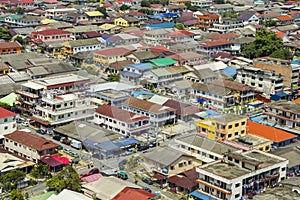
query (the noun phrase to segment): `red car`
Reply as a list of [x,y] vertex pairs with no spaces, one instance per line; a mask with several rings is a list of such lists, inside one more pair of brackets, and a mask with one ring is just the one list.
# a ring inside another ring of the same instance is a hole
[[98,168],[94,168],[89,171],[87,172],[84,172],[81,174],[79,176],[80,179],[87,176],[94,174],[99,173],[99,169]]

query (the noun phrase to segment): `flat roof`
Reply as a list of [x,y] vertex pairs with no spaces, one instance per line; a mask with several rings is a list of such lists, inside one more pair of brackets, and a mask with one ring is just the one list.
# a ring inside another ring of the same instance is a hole
[[116,98],[129,97],[128,95],[118,92],[120,91],[110,90],[106,90],[108,91],[103,91],[97,92],[97,94],[111,98],[118,99]]
[[26,87],[29,88],[36,90],[42,89],[45,87],[42,85],[38,84],[31,81],[28,82],[21,85]]
[[64,75],[58,76],[50,77],[39,79],[34,80],[34,82],[47,86],[62,84],[66,83],[82,81],[87,80],[89,80],[89,78],[88,78],[73,74],[66,74],[68,75]]
[[212,118],[218,122],[223,123],[227,123],[236,121],[244,119],[246,120],[246,116],[236,115],[237,114],[227,113],[229,114],[225,114],[218,116]]

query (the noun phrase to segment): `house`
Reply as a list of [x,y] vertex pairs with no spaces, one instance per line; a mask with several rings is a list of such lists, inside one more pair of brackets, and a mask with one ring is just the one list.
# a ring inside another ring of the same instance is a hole
[[134,63],[130,60],[120,60],[122,61],[117,61],[110,64],[109,65],[105,70],[105,72],[112,73],[120,74],[120,73],[125,67],[126,66],[130,64],[132,64]]
[[177,53],[173,55],[169,56],[170,57],[176,61],[177,61],[179,65],[190,65],[203,64],[201,63],[205,62],[204,56],[195,52],[183,52],[181,53]]
[[87,17],[89,22],[97,22],[101,20],[103,17],[105,15],[98,11],[87,11],[89,12],[85,12],[85,14]]
[[20,54],[21,52],[22,45],[18,42],[0,42],[0,55],[13,54]]
[[177,61],[176,61],[169,57],[165,57],[163,58],[152,59],[148,61],[157,67],[160,68],[165,67],[169,67],[173,66],[177,64]]
[[16,153],[20,156],[38,163],[42,156],[49,154],[55,154],[56,152],[56,148],[60,145],[48,140],[47,140],[43,138],[23,131],[22,131],[17,130],[9,134],[4,135],[4,148],[10,152]]
[[140,134],[148,131],[151,127],[150,120],[149,122],[149,117],[145,116],[140,116],[132,112],[129,112],[113,106],[107,105],[102,105],[102,106],[96,109],[95,111],[93,123],[97,125],[109,130],[116,132],[128,137],[134,135]]
[[212,4],[213,3],[212,0],[191,0],[191,5],[198,7],[200,9],[208,9]]
[[241,38],[236,38],[231,40],[232,44],[231,48],[227,50],[232,53],[231,54],[233,55],[237,54],[238,55],[240,54],[243,47],[243,46],[252,42],[255,41],[255,38],[251,37],[239,37]]
[[140,26],[140,23],[138,19],[134,17],[125,17],[123,18],[122,17],[114,19],[114,25],[120,26],[123,27],[135,27]]
[[227,4],[215,4],[211,6],[210,6],[208,10],[209,13],[219,14],[227,12],[231,12],[235,11],[233,9],[233,5]]
[[63,21],[68,22],[72,24],[78,24],[83,22],[87,22],[88,21],[88,17],[84,14],[78,13],[68,13],[62,17]]
[[291,16],[287,15],[281,15],[279,16],[278,16],[274,19],[277,23],[279,25],[288,25],[293,23],[294,21],[294,20]]
[[272,120],[271,121],[276,123],[280,126],[283,127],[287,127],[291,129],[292,130],[299,132],[299,127],[300,129],[299,123],[300,119],[299,118],[300,108],[298,103],[289,101],[279,100],[281,101],[277,101],[269,103],[264,106],[264,115],[266,115],[268,120]]
[[194,40],[194,36],[195,34],[191,32],[184,30],[176,30],[178,31],[173,31],[167,34],[168,39],[169,39],[174,43],[184,43],[189,42]]
[[70,39],[74,40],[86,37],[86,33],[91,32],[95,32],[100,33],[104,29],[100,27],[102,26],[93,25],[87,25],[83,26],[76,26],[69,28],[67,28],[64,30],[70,33]]
[[126,56],[130,54],[132,51],[123,47],[116,47],[112,48],[109,48],[101,50],[98,51],[94,53],[93,61],[97,64],[99,64],[103,66],[105,66],[117,61],[126,60]]
[[190,194],[197,197],[201,196],[205,198],[210,198],[235,199],[245,198],[247,196],[253,196],[258,193],[253,193],[253,191],[262,190],[267,186],[271,186],[278,183],[286,178],[286,171],[288,160],[274,155],[256,150],[252,150],[241,153],[235,152],[229,152],[224,154],[225,156],[223,160],[219,160],[196,168],[196,170],[199,174],[199,178],[197,181],[199,184],[199,189]]
[[242,21],[242,22],[245,26],[249,24],[258,24],[259,22],[259,18],[256,13],[255,11],[245,11],[241,12],[239,16],[238,15],[237,19]]
[[192,169],[197,166],[201,164],[201,162],[196,161],[194,157],[177,150],[170,147],[163,147],[150,152],[144,153],[144,163],[149,166],[152,170],[153,171],[159,174],[166,176],[171,176],[179,174]]
[[124,33],[118,33],[120,34],[115,34],[112,36],[108,38],[109,44],[111,46],[124,45],[135,44],[139,42],[140,38],[136,36]]
[[133,52],[133,53],[128,55],[127,57],[126,55],[127,60],[131,60],[133,62],[137,64],[142,63],[148,62],[150,60],[155,59],[160,57],[160,53],[157,53],[149,51],[136,51],[138,52]]
[[269,71],[258,68],[250,67],[245,67],[247,66],[244,67],[237,70],[236,81],[240,83],[249,85],[254,87],[261,92],[262,92],[269,95],[271,94],[275,94],[280,92],[283,91],[283,81],[284,77],[274,72]]
[[130,81],[136,84],[139,83],[140,78],[144,75],[144,73],[153,69],[152,65],[151,65],[148,63],[142,63],[138,64],[131,64],[124,66],[124,69],[120,73],[122,79]]
[[1,135],[0,136],[10,133],[16,130],[17,129],[16,118],[16,114],[8,110],[1,107],[0,108],[0,131]]
[[170,84],[170,83],[175,81],[182,80],[184,74],[189,72],[190,70],[183,66],[171,66],[173,67],[169,67],[153,69],[144,73],[141,79],[142,80],[152,84],[155,88],[158,87]]
[[127,187],[125,188],[119,192],[116,196],[111,199],[114,200],[130,200],[134,199],[143,200],[148,200],[155,197],[155,194],[152,193],[144,190],[145,189],[138,189]]
[[199,29],[200,29],[205,31],[211,28],[213,28],[213,24],[218,23],[216,22],[220,22],[219,21],[220,16],[216,14],[212,14],[208,13],[208,14],[199,15],[198,17],[199,21]]
[[57,41],[65,41],[70,40],[70,33],[66,31],[59,29],[51,29],[49,30],[45,30],[36,32],[32,32],[30,35],[31,38],[33,42],[40,43],[50,42]]
[[168,38],[168,33],[172,31],[168,29],[154,29],[156,30],[152,30],[145,32],[143,37],[144,41],[146,44],[156,46],[161,44],[164,40]]
[[290,88],[293,90],[297,90],[299,88],[298,83],[299,78],[300,66],[298,61],[293,61],[291,62],[287,60],[278,59],[267,57],[263,57],[261,58],[253,59],[253,66],[264,70],[273,71],[278,74],[281,74],[283,77],[283,84],[285,87]]
[[187,171],[186,171],[180,174],[169,177],[166,181],[169,183],[169,187],[171,188],[171,191],[181,192],[185,192],[189,193],[193,191],[198,188],[198,183],[195,181],[197,180],[199,175],[197,173],[195,168],[192,169]]
[[104,40],[100,40],[96,38],[92,38],[90,39],[85,39],[73,40],[67,41],[63,43],[62,53],[63,55],[69,57],[67,56],[73,55],[80,52],[93,51],[101,49],[105,47],[106,45],[105,41]]
[[259,123],[251,121],[252,120],[247,120],[248,132],[249,134],[253,134],[261,137],[266,138],[272,141],[272,146],[276,148],[279,147],[281,147],[289,145],[294,142],[294,141],[297,137],[297,135],[292,134],[288,132],[274,127]]
[[18,27],[35,27],[41,25],[41,18],[38,16],[34,16],[28,15],[24,16],[20,15],[10,15],[4,19],[4,23],[5,22],[11,25],[9,26]]
[[60,89],[66,93],[70,93],[82,91],[87,89],[91,79],[80,76],[72,74],[68,74],[64,75],[56,76],[42,78],[38,79],[30,80],[28,82],[21,84],[21,88],[15,92],[20,95],[19,101],[22,103],[16,108],[21,110],[23,114],[31,115],[32,111],[37,104],[39,99],[42,98],[44,91],[49,90],[56,90]]
[[42,126],[53,127],[70,122],[76,120],[89,120],[93,118],[95,106],[91,104],[90,98],[85,96],[83,93],[76,93],[64,94],[64,91],[58,92],[60,91],[51,90],[44,92],[43,97],[39,99],[39,102],[35,106],[35,111],[30,118],[35,121]]
[[203,111],[203,110],[195,106],[191,105],[178,101],[171,99],[169,99],[162,105],[165,106],[172,108],[176,110],[176,117],[178,120],[187,121],[191,121],[196,113]]
[[217,22],[213,24],[213,28],[208,29],[209,32],[226,33],[237,30],[237,29],[245,27],[242,21],[242,20],[235,18],[231,18],[223,17],[225,18],[220,18],[219,22]]
[[73,191],[68,189],[62,189],[64,190],[57,194],[53,194],[47,199],[52,200],[66,200],[70,198],[73,200],[92,200],[92,198],[85,196],[85,195],[78,192]]
[[197,53],[199,53],[208,56],[209,58],[211,54],[214,54],[225,50],[226,49],[230,49],[232,44],[232,42],[228,40],[224,39],[217,39],[219,40],[210,41],[199,43],[199,45],[197,47]]
[[146,116],[150,117],[150,121],[154,127],[158,127],[166,125],[175,123],[176,118],[175,111],[174,109],[144,100],[139,99],[132,97],[131,97],[125,101],[122,106],[122,109],[132,112],[133,112],[139,115]]
[[220,76],[210,68],[202,68],[204,69],[195,70],[184,75],[184,79],[188,80],[192,82],[207,83],[211,82],[211,81],[216,79]]
[[3,62],[1,62],[0,65],[0,74],[2,75],[6,75],[4,74],[10,73],[11,69],[10,67]]
[[56,8],[52,9],[46,9],[43,15],[44,15],[45,18],[50,19],[55,19],[62,18],[63,16],[68,14],[69,13],[76,13],[79,11],[75,8]]

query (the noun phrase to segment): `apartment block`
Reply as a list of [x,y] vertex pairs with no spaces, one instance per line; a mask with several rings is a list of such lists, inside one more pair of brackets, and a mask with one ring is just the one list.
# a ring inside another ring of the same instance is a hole
[[1,107],[0,108],[0,136],[3,135],[10,133],[16,130],[17,126],[15,116],[16,118],[16,114],[12,112]]

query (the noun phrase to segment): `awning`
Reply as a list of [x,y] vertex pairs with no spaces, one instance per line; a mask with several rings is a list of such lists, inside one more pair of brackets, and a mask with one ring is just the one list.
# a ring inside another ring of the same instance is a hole
[[190,194],[190,195],[203,200],[216,200],[216,199],[210,196],[204,194],[199,191],[196,190],[191,193]]
[[154,174],[152,178],[158,180],[162,180],[166,179],[166,177],[160,174],[156,173],[157,174]]

